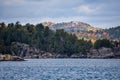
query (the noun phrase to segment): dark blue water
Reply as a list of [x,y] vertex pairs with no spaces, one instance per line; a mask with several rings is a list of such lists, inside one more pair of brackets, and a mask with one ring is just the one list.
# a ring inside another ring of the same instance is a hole
[[0,62],[0,80],[120,80],[120,59],[29,59],[26,61],[20,61],[22,62],[16,61],[10,61]]

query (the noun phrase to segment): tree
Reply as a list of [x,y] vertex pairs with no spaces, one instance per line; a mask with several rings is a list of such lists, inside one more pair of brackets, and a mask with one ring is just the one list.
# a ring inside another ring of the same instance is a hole
[[[28,23],[25,25],[21,25],[20,22],[16,22],[15,24],[11,23],[10,22],[7,26],[3,23],[0,23],[0,51],[3,53],[9,53],[10,51],[11,44],[12,42],[16,42],[25,43],[31,46],[38,48],[43,51],[52,52],[56,53],[57,54],[65,54],[69,56],[73,55],[71,54],[79,53],[83,53],[85,56],[86,54],[92,46],[92,45],[91,41],[87,41],[83,39],[79,40],[76,36],[75,34],[71,34],[66,32],[62,29],[61,29],[54,31],[50,30],[49,27],[45,27],[41,24],[33,25]],[[104,43],[104,44],[108,45],[109,44]],[[2,45],[3,47],[3,48],[1,47]],[[15,49],[16,51],[18,50],[16,49]],[[3,50],[5,51],[2,51]]]
[[21,28],[22,25],[21,25],[19,21],[18,20],[15,24],[15,28],[17,29]]
[[97,49],[102,48],[100,47],[112,48],[112,44],[109,40],[105,39],[99,40],[101,39],[97,40],[96,41],[94,44],[94,48]]

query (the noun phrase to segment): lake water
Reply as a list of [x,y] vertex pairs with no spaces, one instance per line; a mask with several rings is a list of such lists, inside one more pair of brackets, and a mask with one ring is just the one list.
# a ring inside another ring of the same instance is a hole
[[27,61],[8,61],[0,62],[0,80],[120,80],[120,59],[27,59]]

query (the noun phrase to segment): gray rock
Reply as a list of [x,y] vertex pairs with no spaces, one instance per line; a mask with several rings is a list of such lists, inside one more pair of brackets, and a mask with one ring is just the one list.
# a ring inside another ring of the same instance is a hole
[[119,50],[114,50],[117,52],[115,52],[110,48],[105,48],[103,47],[99,49],[92,49],[91,48],[90,53],[88,53],[87,57],[92,58],[115,58],[116,56],[115,57],[116,53],[118,56],[120,52]]
[[56,58],[67,58],[69,57],[65,54],[58,54],[57,53]]
[[13,54],[14,55],[22,57],[30,58],[34,58],[36,54],[37,55],[41,53],[40,50],[34,47],[32,47],[26,44],[17,42],[13,42],[11,45],[11,51]]

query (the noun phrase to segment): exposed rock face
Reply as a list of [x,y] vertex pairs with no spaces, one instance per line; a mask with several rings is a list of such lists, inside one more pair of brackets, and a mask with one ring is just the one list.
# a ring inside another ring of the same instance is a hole
[[41,51],[41,50],[34,47],[32,47],[26,44],[17,42],[13,42],[11,45],[11,49],[12,55],[18,56],[26,58],[55,58],[55,54],[54,53],[44,52],[46,51]]
[[105,47],[98,49],[92,49],[91,48],[90,53],[87,54],[87,57],[90,58],[114,58],[118,57],[119,59],[120,55],[120,50],[115,50],[117,49],[113,50],[110,48],[103,48]]
[[109,34],[103,30],[104,29],[94,27],[89,24],[83,22],[77,21],[73,21],[69,22],[64,22],[60,23],[46,22],[41,23],[45,26],[47,26],[52,30],[56,31],[58,29],[63,29],[67,32],[74,34],[79,38],[82,39],[80,38],[94,39],[94,38],[97,39],[104,38],[108,38]]
[[72,53],[71,58],[87,58],[87,56],[82,54],[82,53],[77,54],[79,53],[75,54],[73,54]]
[[38,58],[55,58],[56,57],[55,53],[43,52],[45,53],[41,54],[42,55]]
[[113,49],[114,55],[116,58],[120,58],[120,48],[115,48]]
[[30,58],[37,57],[34,55],[38,55],[40,52],[40,50],[34,47],[30,47],[29,45],[23,43],[15,42],[13,44],[12,42],[11,48],[12,54],[15,55],[23,57]]
[[29,45],[23,43],[15,42],[13,43],[12,43],[11,47],[11,51],[13,56],[18,56],[26,58],[120,58],[120,48],[112,48],[114,49],[108,48],[103,48],[105,47],[98,49],[92,49],[88,52],[90,53],[85,54],[79,53],[74,53],[70,56],[69,56],[66,54],[61,54],[53,53],[42,51],[41,50],[34,47],[30,47]]
[[120,48],[112,48],[114,49],[108,48],[103,48],[105,47],[98,49],[92,49],[88,52],[90,53],[85,54],[85,55],[81,53],[77,54],[75,54],[71,55],[71,58],[120,58]]
[[56,55],[56,58],[67,58],[69,57],[65,54],[60,54]]
[[0,54],[0,61],[24,61],[24,59],[18,56],[13,56],[9,54],[4,54],[6,55]]

